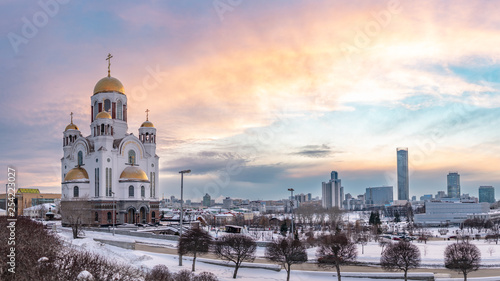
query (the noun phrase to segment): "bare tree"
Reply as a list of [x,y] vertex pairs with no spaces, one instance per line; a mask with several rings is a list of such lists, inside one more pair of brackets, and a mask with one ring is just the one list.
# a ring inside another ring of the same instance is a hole
[[190,229],[181,236],[179,240],[179,244],[178,251],[180,254],[184,255],[189,253],[193,255],[192,271],[195,272],[195,266],[196,258],[198,253],[203,254],[208,252],[210,248],[212,242],[212,238],[209,233],[202,229]]
[[417,246],[405,241],[401,241],[393,244],[389,244],[383,252],[380,261],[381,265],[384,270],[393,271],[397,271],[399,270],[404,271],[404,277],[405,281],[407,280],[407,274],[409,269],[418,267],[421,261],[420,252]]
[[359,233],[354,236],[356,243],[362,245],[362,255],[364,255],[364,246],[368,244],[369,236],[367,234],[363,233]]
[[343,233],[337,234],[330,234],[324,235],[319,238],[319,246],[317,251],[318,263],[319,266],[330,267],[336,267],[337,273],[338,281],[342,281],[341,280],[340,266],[346,264],[353,262],[357,256],[357,252],[355,244]]
[[214,274],[210,272],[203,272],[196,276],[191,280],[196,281],[218,281],[218,279],[215,274]]
[[173,275],[165,265],[155,265],[152,270],[147,273],[145,277],[145,281],[174,281],[173,276]]
[[449,269],[457,271],[463,273],[464,277],[464,281],[466,281],[468,273],[478,270],[480,266],[481,256],[479,249],[474,245],[467,242],[461,242],[448,245],[445,251],[445,267]]
[[81,199],[63,200],[61,202],[62,224],[64,226],[71,226],[73,234],[73,239],[78,238],[79,234],[84,226],[92,225],[92,219],[91,202],[86,198],[79,198]]
[[342,210],[341,210],[337,207],[333,207],[326,210],[328,216],[328,220],[329,224],[332,228],[333,229],[337,228],[342,222],[342,218],[343,214]]
[[194,275],[191,271],[187,270],[181,270],[175,274],[173,279],[177,281],[191,281],[194,276]]
[[307,256],[306,249],[300,240],[287,238],[281,238],[272,242],[266,247],[265,257],[271,261],[279,263],[284,267],[287,272],[287,281],[290,280],[290,272],[292,264],[298,264],[303,263],[307,261]]
[[236,278],[238,270],[240,266],[243,261],[248,261],[252,262],[255,258],[256,244],[254,240],[250,237],[244,235],[236,234],[223,235],[215,244],[214,252],[220,259],[227,260],[235,263],[235,268],[233,276],[234,280]]
[[40,204],[42,205],[39,205],[39,215],[42,220],[45,220],[46,218],[45,214],[46,214],[48,210],[47,210],[45,205],[44,204]]
[[381,238],[378,242],[380,247],[381,247],[381,255],[383,252],[385,247],[388,245],[392,244],[391,241],[385,238]]
[[[44,228],[42,223],[36,222],[26,217],[17,217],[17,221],[8,221],[8,216],[0,216],[0,237],[2,237],[2,243],[0,243],[0,256],[5,257],[0,264],[0,280],[44,280],[39,277],[47,273],[52,272],[38,266],[39,261],[42,257],[48,263],[54,263],[63,248],[62,241],[55,235]],[[10,259],[13,255],[15,259],[15,263]],[[11,236],[15,229],[15,237]],[[12,247],[15,247],[15,251],[12,251]]]
[[490,255],[490,258],[495,251],[496,250],[492,247],[489,247],[487,250],[487,251]]
[[74,249],[67,251],[67,250],[60,254],[54,263],[43,265],[50,271],[43,275],[39,276],[35,279],[29,279],[32,280],[45,280],[49,281],[68,280],[78,280],[78,274],[85,270],[89,272],[93,277],[93,281],[103,281],[107,280],[126,281],[139,280],[144,277],[144,272],[138,268],[129,264],[113,261],[103,256],[93,252],[83,251]]

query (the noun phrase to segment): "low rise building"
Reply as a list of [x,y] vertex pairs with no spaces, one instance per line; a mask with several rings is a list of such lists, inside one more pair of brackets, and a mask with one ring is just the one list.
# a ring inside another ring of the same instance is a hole
[[458,202],[430,201],[432,202],[425,202],[425,214],[414,214],[414,222],[426,225],[440,225],[446,223],[459,224],[468,218],[468,215],[487,213],[489,212],[489,203],[462,202]]
[[[35,188],[19,188],[16,192],[15,198],[17,199],[17,215],[22,216],[24,213],[24,209],[43,204],[48,203],[53,203],[57,200],[62,198],[60,193],[41,193],[39,189]],[[0,194],[0,208],[6,208],[6,202],[7,194]]]

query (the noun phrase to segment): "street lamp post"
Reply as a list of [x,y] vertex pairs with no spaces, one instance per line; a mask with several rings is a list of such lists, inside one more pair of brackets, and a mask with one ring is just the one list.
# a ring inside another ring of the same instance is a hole
[[113,237],[115,234],[115,221],[116,217],[115,212],[115,193],[113,191],[109,192],[113,195],[113,212],[112,217],[113,233]]
[[43,218],[43,212],[42,214],[43,210],[42,208],[43,206],[43,202],[42,204],[43,200],[43,195],[40,195],[41,199],[40,201],[39,199],[38,205],[40,205],[39,208],[40,206],[39,210],[40,208],[40,216],[42,220]]
[[294,189],[293,188],[289,188],[288,191],[292,192],[291,193],[290,205],[292,214],[291,225],[292,239],[294,236],[294,221],[293,204],[293,193]]
[[[180,227],[179,232],[179,240],[178,240],[180,243],[180,239],[182,235],[183,221],[183,176],[185,173],[189,173],[192,171],[190,170],[183,170],[178,172],[181,174],[181,192],[180,211],[180,218],[179,223]],[[179,266],[182,266],[182,255],[183,254],[179,253]]]

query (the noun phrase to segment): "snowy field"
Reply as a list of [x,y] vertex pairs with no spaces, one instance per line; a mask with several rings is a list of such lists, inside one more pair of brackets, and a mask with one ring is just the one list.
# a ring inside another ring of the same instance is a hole
[[[73,240],[69,228],[59,228],[58,233],[68,244],[106,256],[110,259],[139,267],[152,268],[158,264],[164,264],[173,272],[191,268],[191,261],[189,257],[184,257],[184,266],[178,267],[178,255],[161,254],[135,250],[129,250],[96,242],[93,238],[130,242],[139,242],[171,248],[176,248],[176,241],[148,238],[144,238],[119,235],[114,236],[110,233],[86,231],[86,238]],[[421,252],[423,265],[436,266],[442,266],[444,249],[449,244],[454,243],[454,240],[428,241],[427,244],[414,242],[419,248]],[[286,280],[286,271],[282,270],[279,272],[270,270],[253,268],[240,268],[237,280]],[[500,266],[500,245],[481,241],[471,241],[478,246],[481,251],[484,264]],[[196,273],[207,271],[214,273],[221,280],[232,280],[233,268],[224,266],[204,263],[202,258],[198,258],[196,265]],[[292,270],[291,279],[300,281],[305,280],[309,281],[322,280],[337,280],[333,272],[307,271],[296,271]],[[361,253],[361,245],[358,245],[358,260],[368,262],[379,262],[381,249],[377,243],[371,242],[364,247],[364,254]],[[341,279],[347,281],[372,280],[382,280],[377,279],[354,277],[344,277]],[[309,259],[316,259],[316,249],[312,248],[307,250]],[[468,280],[500,280],[500,276],[493,278],[468,278]],[[257,249],[257,257],[263,257],[265,250],[262,246]],[[457,279],[443,278],[438,280],[463,280]],[[342,272],[343,276],[350,274]],[[394,281],[403,279],[390,279]],[[493,249],[490,256],[490,249]]]

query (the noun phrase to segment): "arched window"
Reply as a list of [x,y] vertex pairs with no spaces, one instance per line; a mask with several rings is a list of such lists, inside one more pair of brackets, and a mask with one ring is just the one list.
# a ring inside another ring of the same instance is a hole
[[119,99],[117,102],[117,119],[122,120],[123,118],[123,108],[122,103]]
[[134,150],[129,150],[128,154],[129,158],[129,164],[135,164],[135,159],[136,155]]
[[93,120],[95,120],[98,113],[98,102],[96,101],[94,102],[93,111]]
[[80,151],[78,153],[78,165],[81,166],[83,165],[83,153],[84,152]]
[[105,192],[106,196],[110,196],[109,187],[109,168],[106,168],[106,174],[105,179],[106,177],[106,183]]
[[155,172],[153,172],[152,175],[153,192],[153,196],[151,197],[156,197],[156,181]]
[[100,181],[99,172],[99,168],[95,168],[95,196],[98,197],[100,196]]
[[132,186],[129,186],[129,197],[134,197],[134,186],[130,185]]
[[155,212],[153,210],[151,217],[152,215],[152,218],[155,218]]
[[141,186],[141,197],[145,197],[145,187],[143,186]]
[[78,186],[74,186],[73,191],[74,194],[72,195],[75,197],[79,197],[79,188]]
[[113,194],[112,189],[112,168],[109,168],[109,195],[107,196],[112,196],[112,192]]
[[99,221],[98,212],[95,212],[95,221],[98,222]]
[[104,102],[104,111],[109,111],[111,107],[111,103],[109,99],[106,99]]
[[111,223],[112,219],[112,214],[113,213],[109,212],[108,211],[107,216],[108,223]]

